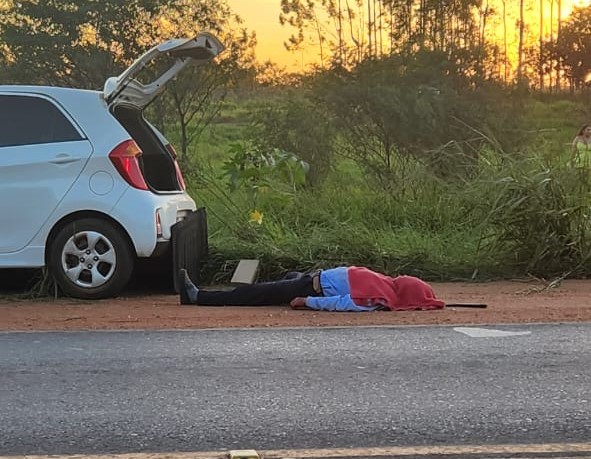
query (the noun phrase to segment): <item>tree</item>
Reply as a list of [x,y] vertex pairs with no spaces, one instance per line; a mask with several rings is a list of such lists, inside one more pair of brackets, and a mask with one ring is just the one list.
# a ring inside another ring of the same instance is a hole
[[316,91],[317,96],[330,111],[340,131],[339,153],[355,161],[378,183],[385,189],[396,190],[399,197],[403,197],[407,183],[407,171],[412,162],[420,162],[442,174],[458,174],[469,160],[474,160],[483,138],[473,134],[485,130],[488,115],[500,118],[498,110],[490,110],[495,101],[487,100],[477,89],[479,84],[469,79],[455,57],[448,58],[443,51],[422,51],[412,55],[395,55],[383,60],[368,60],[351,71],[338,76],[332,75]]
[[556,42],[555,49],[555,57],[557,61],[561,62],[561,66],[571,83],[571,87],[575,88],[579,88],[587,82],[591,71],[591,6],[585,7],[575,7],[571,15],[562,25],[560,34]]
[[75,3],[63,0],[51,0],[43,2],[24,0],[11,5],[0,18],[0,41],[4,46],[4,54],[7,64],[2,78],[8,82],[61,85],[95,89],[103,86],[106,76],[118,74],[126,64],[138,56],[157,27],[151,20],[161,0],[81,0]]
[[215,0],[176,0],[159,11],[156,20],[161,26],[154,40],[160,41],[173,36],[193,36],[201,30],[207,30],[219,37],[226,47],[223,55],[218,58],[216,65],[192,66],[185,69],[176,80],[167,85],[167,89],[162,98],[155,107],[156,116],[161,122],[161,127],[166,130],[165,124],[171,124],[180,129],[179,154],[181,162],[186,164],[190,161],[189,154],[190,145],[198,138],[219,112],[227,90],[237,75],[249,68],[254,68],[254,47],[256,43],[256,36],[241,28],[242,20],[232,13],[225,1]]
[[291,50],[296,50],[300,48],[306,40],[306,29],[312,28],[318,44],[320,52],[320,64],[323,68],[325,59],[324,50],[324,45],[326,38],[323,22],[319,17],[314,0],[281,0],[281,13],[279,19],[282,25],[289,24],[297,29],[297,36],[293,34],[285,45],[286,49]]
[[[398,52],[422,49],[452,52],[456,49],[485,47],[482,38],[485,33],[487,21],[494,11],[487,3],[480,0],[281,0],[282,13],[279,20],[282,24],[294,27],[296,31],[288,43],[290,50],[302,46],[313,34],[320,46],[321,64],[326,63],[326,48],[330,49],[332,62],[351,68],[366,59],[376,59]],[[349,32],[346,37],[345,30]]]
[[313,186],[317,184],[325,177],[331,168],[335,138],[335,131],[333,125],[329,122],[330,114],[324,105],[313,98],[308,91],[298,91],[298,94],[289,95],[286,99],[278,103],[271,104],[256,114],[257,129],[252,132],[252,143],[266,152],[275,148],[294,154],[309,165],[309,171],[307,177],[307,183]]
[[[6,82],[58,85],[97,89],[102,88],[107,77],[120,74],[129,64],[154,44],[171,38],[193,36],[203,30],[211,31],[227,44],[227,50],[219,60],[219,66],[188,67],[174,83],[168,85],[167,90],[150,108],[159,128],[164,130],[168,122],[180,126],[180,160],[186,160],[189,146],[218,112],[225,89],[236,74],[245,68],[254,67],[254,52],[255,36],[242,28],[240,18],[232,13],[225,0],[81,0],[75,3],[67,0],[50,0],[43,2],[24,0],[17,4],[12,4],[0,19],[0,41],[7,65],[3,76]],[[149,73],[157,68],[144,70]]]

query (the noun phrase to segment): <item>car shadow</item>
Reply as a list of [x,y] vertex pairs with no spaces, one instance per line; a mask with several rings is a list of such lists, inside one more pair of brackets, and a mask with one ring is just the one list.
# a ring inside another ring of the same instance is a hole
[[[160,265],[145,263],[139,263],[136,267],[129,283],[119,296],[132,296],[130,297],[168,294],[173,295],[175,294],[173,283],[172,273]],[[53,289],[49,292],[43,290],[47,285],[42,285],[43,277],[43,271],[40,269],[0,269],[0,297],[23,296],[29,296],[37,298],[41,298],[45,297],[49,298],[54,296]]]
[[155,263],[148,260],[144,260],[137,263],[131,279],[128,285],[121,295],[126,296],[141,296],[157,294],[175,294],[174,287],[173,276],[168,264],[164,269],[162,263]]
[[0,296],[20,295],[32,291],[37,283],[41,280],[42,274],[41,269],[0,269]]

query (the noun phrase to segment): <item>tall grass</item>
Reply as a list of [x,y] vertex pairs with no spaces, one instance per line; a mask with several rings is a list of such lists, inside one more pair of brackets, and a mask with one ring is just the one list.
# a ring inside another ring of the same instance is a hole
[[[198,179],[190,179],[190,192],[209,212],[211,257],[207,269],[207,277],[214,281],[227,281],[240,258],[259,258],[262,262],[261,279],[275,278],[290,270],[302,270],[347,264],[363,265],[392,274],[414,274],[430,280],[485,279],[533,275],[545,277],[558,276],[585,276],[591,273],[590,214],[591,193],[587,177],[568,166],[568,145],[578,125],[576,103],[567,101],[545,102],[532,100],[528,123],[533,136],[527,151],[501,151],[495,144],[482,151],[478,162],[456,177],[442,179],[418,162],[412,165],[403,190],[384,190],[353,163],[342,160],[323,182],[314,188],[297,190],[286,199],[271,190],[259,196],[257,206],[263,214],[262,224],[250,222],[251,198],[243,189],[230,192],[219,168],[229,144],[240,137],[240,129],[250,129],[244,121],[245,112],[234,118],[226,112],[226,119],[233,119],[232,128],[228,130],[225,122],[211,127],[207,142],[216,143],[216,156],[213,161],[203,161]],[[205,143],[196,147],[202,156]]]
[[487,248],[491,251],[507,252],[503,262],[506,268],[541,276],[568,275],[586,275],[589,271],[590,246],[588,242],[590,234],[590,217],[589,206],[591,202],[589,171],[576,170],[563,160],[561,151],[550,154],[546,151],[541,153],[531,152],[526,156],[504,157],[502,163],[494,165],[490,163],[481,171],[488,179],[479,181],[487,192],[483,211],[482,225],[489,227]]
[[289,270],[302,270],[347,264],[364,265],[384,272],[412,274],[431,279],[464,279],[501,276],[501,272],[488,254],[479,249],[480,229],[471,209],[456,198],[459,191],[431,178],[431,184],[423,187],[412,200],[401,199],[391,193],[372,188],[371,184],[364,181],[342,183],[336,176],[321,187],[295,193],[289,201],[276,200],[272,191],[260,200],[259,205],[264,217],[261,225],[254,224],[248,220],[249,198],[243,191],[229,192],[220,178],[210,177],[207,186],[193,191],[209,208],[211,241],[217,266],[222,260],[235,264],[241,258],[260,258],[263,262],[262,276],[275,277]]

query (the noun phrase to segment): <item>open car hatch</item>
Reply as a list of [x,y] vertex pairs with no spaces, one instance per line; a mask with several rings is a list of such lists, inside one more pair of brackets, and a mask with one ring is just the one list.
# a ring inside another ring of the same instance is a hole
[[[169,81],[175,78],[184,67],[191,63],[203,64],[209,61],[224,50],[224,45],[213,35],[203,31],[193,38],[177,39],[168,40],[150,49],[139,58],[119,76],[107,78],[104,88],[104,98],[110,107],[120,104],[124,104],[134,106],[140,109],[144,108],[162,92]],[[147,84],[143,84],[136,79],[139,73],[157,58],[166,55],[173,57],[173,63],[164,71],[158,74],[155,80]]]

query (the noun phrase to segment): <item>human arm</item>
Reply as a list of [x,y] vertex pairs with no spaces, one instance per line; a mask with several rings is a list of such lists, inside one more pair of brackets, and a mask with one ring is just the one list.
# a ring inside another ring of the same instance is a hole
[[328,311],[345,312],[351,311],[356,312],[366,312],[375,310],[375,307],[367,307],[359,306],[354,302],[349,294],[345,295],[322,297],[309,297],[305,298],[305,303],[308,308],[316,310]]
[[306,304],[306,297],[296,297],[290,301],[290,307],[293,309],[309,309],[307,305]]

